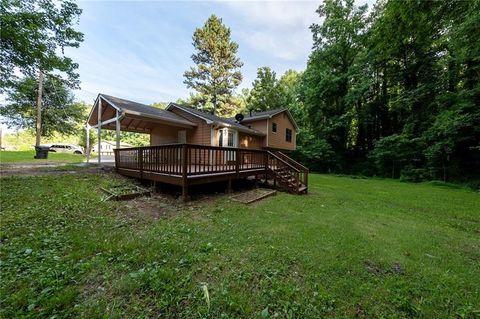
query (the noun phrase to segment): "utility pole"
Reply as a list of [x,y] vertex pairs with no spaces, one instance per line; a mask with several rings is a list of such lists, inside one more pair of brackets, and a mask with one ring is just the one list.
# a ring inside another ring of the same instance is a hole
[[35,146],[40,146],[41,128],[42,124],[41,123],[41,111],[42,103],[43,83],[43,78],[44,76],[42,70],[39,70],[39,75],[38,92],[37,96],[36,115],[36,142]]

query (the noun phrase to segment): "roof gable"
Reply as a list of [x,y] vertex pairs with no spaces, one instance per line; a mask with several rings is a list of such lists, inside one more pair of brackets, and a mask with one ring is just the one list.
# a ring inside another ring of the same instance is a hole
[[298,130],[298,126],[289,110],[286,108],[280,108],[278,109],[274,109],[261,112],[252,112],[251,116],[249,113],[245,115],[243,120],[241,121],[244,122],[251,122],[259,120],[268,119],[273,117],[284,112],[287,114],[290,120],[296,129]]
[[206,121],[207,124],[214,124],[227,127],[231,127],[244,132],[256,135],[260,135],[262,136],[267,135],[262,132],[248,127],[237,122],[233,119],[225,118],[217,116],[216,115],[201,111],[185,105],[181,105],[174,103],[170,103],[166,109],[168,111],[172,110],[173,108],[177,108],[183,111],[193,115]]

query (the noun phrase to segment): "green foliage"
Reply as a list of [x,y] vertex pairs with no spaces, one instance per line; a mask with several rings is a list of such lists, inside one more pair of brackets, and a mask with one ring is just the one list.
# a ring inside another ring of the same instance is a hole
[[36,76],[39,69],[48,74],[55,69],[67,75],[66,83],[72,87],[78,87],[78,75],[74,71],[78,66],[70,58],[59,55],[59,51],[63,52],[65,47],[78,47],[83,40],[83,34],[75,30],[72,25],[76,23],[82,11],[76,3],[70,1],[36,0],[27,0],[23,1],[13,0],[2,0],[0,8],[1,41],[0,90],[3,93],[14,86],[17,78],[15,74],[16,69],[26,76]]
[[154,102],[156,103],[152,103],[151,106],[162,109],[164,109],[168,106],[168,102]]
[[240,70],[243,64],[236,55],[238,50],[238,44],[232,41],[230,37],[231,33],[230,29],[226,27],[218,17],[212,14],[206,22],[204,26],[195,30],[193,37],[193,45],[196,51],[191,57],[196,66],[191,68],[184,73],[185,80],[184,81],[188,88],[193,88],[197,93],[192,100],[195,104],[194,105],[205,110],[211,110],[221,116],[235,113],[235,104],[228,102],[234,91],[241,82],[242,78]]
[[268,67],[262,67],[257,70],[257,77],[252,84],[252,88],[247,100],[248,109],[259,112],[262,111],[284,107],[286,102],[281,88],[276,77],[276,73]]
[[90,155],[94,145],[97,141],[97,134],[96,130],[92,129],[90,129],[88,137],[88,150],[87,147],[87,133],[86,129],[80,129],[80,135],[78,141],[78,145],[82,147],[85,151],[85,155],[86,154]]
[[[480,1],[380,1],[367,17],[366,7],[355,7],[353,0],[327,0],[316,10],[324,22],[312,25],[314,48],[300,82],[299,96],[306,114],[301,128],[310,132],[303,134],[313,136],[329,145],[338,163],[334,168],[339,172],[355,172],[368,167],[369,173],[412,180],[435,179],[463,181],[479,177],[480,106],[480,39],[477,35],[480,25]],[[311,145],[311,138],[298,142],[300,150],[307,150]]]
[[[78,123],[84,119],[85,105],[74,101],[74,96],[70,89],[66,86],[62,80],[52,76],[47,76],[45,80],[42,98],[42,136],[50,137],[56,132],[63,134],[71,134],[77,131],[78,127]],[[35,78],[30,77],[26,77],[16,83],[14,90],[8,91],[6,99],[7,103],[0,108],[0,115],[4,117],[4,121],[10,128],[18,128],[35,129],[36,119],[37,82]]]
[[[97,188],[129,183],[110,174],[85,174],[80,170],[75,174],[58,174],[47,176],[2,178],[0,236],[3,247],[0,251],[2,282],[0,286],[0,318],[135,318],[159,317],[164,318],[323,318],[327,317],[402,318],[418,317],[427,318],[464,317],[474,319],[480,309],[478,290],[480,283],[478,222],[479,200],[476,192],[439,183],[410,184],[389,180],[347,178],[314,174],[310,175],[309,195],[301,198],[283,193],[248,207],[222,197],[181,205],[163,196],[124,202],[103,202]],[[158,221],[150,215],[159,211],[166,213]]]
[[[149,146],[150,144],[150,136],[149,134],[145,134],[133,132],[121,132],[121,142],[123,142],[129,144],[133,146]],[[101,135],[102,133],[102,139],[104,140],[115,141],[116,139],[116,132],[112,130],[102,130]]]
[[395,134],[381,139],[375,143],[375,149],[370,154],[370,159],[374,161],[379,173],[382,175],[387,176],[391,173],[391,177],[394,178],[398,177],[398,173],[405,165],[410,164],[417,163],[423,159],[417,157],[417,154],[420,154],[420,150],[425,147],[424,141],[420,139],[416,139],[405,135],[397,135]]

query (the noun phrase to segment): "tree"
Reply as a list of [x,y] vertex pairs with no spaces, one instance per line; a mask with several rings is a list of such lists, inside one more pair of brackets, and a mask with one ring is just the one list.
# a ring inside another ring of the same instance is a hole
[[[81,103],[74,102],[74,96],[70,89],[59,78],[52,76],[47,76],[44,85],[42,99],[42,119],[41,136],[51,136],[55,132],[63,134],[70,134],[77,131],[78,127],[78,123],[84,119],[85,106]],[[37,80],[31,77],[27,77],[17,82],[15,89],[7,92],[6,101],[6,105],[0,108],[0,115],[5,117],[5,123],[10,127],[31,129],[35,129],[36,125],[36,113],[35,106],[37,98]]]
[[74,85],[78,84],[78,75],[73,71],[78,67],[70,58],[58,55],[57,49],[61,49],[62,53],[65,47],[78,47],[83,40],[83,34],[73,29],[72,26],[78,18],[82,11],[74,2],[67,1],[37,0],[14,1],[8,0],[2,2],[0,10],[0,24],[2,28],[1,37],[0,92],[12,87],[17,79],[15,69],[17,69],[24,75],[35,76],[40,69],[45,73],[55,70],[67,73],[68,83]]
[[78,74],[74,72],[78,66],[70,58],[63,56],[64,47],[78,47],[83,40],[83,34],[73,29],[72,25],[77,21],[82,10],[72,1],[34,0],[18,1],[4,0],[0,9],[1,40],[0,93],[15,90],[18,78],[15,72],[19,71],[23,76],[32,77],[38,74],[37,107],[36,123],[37,135],[36,144],[40,144],[40,137],[42,133],[41,104],[43,91],[42,87],[44,76],[55,72],[65,74],[64,84],[72,88],[79,87]]
[[239,45],[230,39],[231,33],[230,29],[226,27],[218,17],[212,14],[206,22],[204,26],[195,30],[193,37],[193,45],[196,51],[191,57],[196,66],[191,68],[184,73],[185,80],[184,81],[188,88],[193,88],[198,94],[195,100],[195,105],[205,110],[210,109],[214,113],[221,115],[232,113],[232,105],[227,102],[243,79],[240,70],[243,64],[236,55]]
[[80,136],[78,141],[79,145],[79,146],[83,147],[85,151],[85,155],[88,157],[91,153],[94,145],[96,143],[97,139],[96,133],[94,129],[89,128],[90,130],[88,137],[89,137],[88,145],[88,149],[87,146],[87,133],[85,128],[80,128]]
[[302,73],[294,70],[287,70],[280,78],[277,85],[280,91],[283,96],[282,101],[284,105],[283,106],[288,108],[291,113],[302,130],[307,129],[308,125],[306,118],[306,112],[305,107],[303,102],[300,98],[300,93]]
[[155,102],[150,105],[156,108],[163,109],[165,109],[168,105],[169,103],[167,102]]
[[281,107],[285,107],[284,98],[276,76],[276,73],[268,67],[262,67],[257,70],[257,77],[252,84],[253,87],[247,101],[247,109],[255,111],[264,111]]
[[301,96],[312,127],[316,136],[320,139],[324,139],[342,159],[350,158],[349,153],[355,146],[355,135],[357,131],[355,109],[361,108],[363,95],[358,95],[354,101],[351,97],[353,83],[351,79],[360,77],[354,73],[362,68],[354,67],[358,57],[364,49],[364,36],[366,32],[366,6],[356,7],[353,0],[327,0],[316,10],[320,17],[324,19],[322,24],[313,24],[311,28],[314,42],[313,50],[302,78]]

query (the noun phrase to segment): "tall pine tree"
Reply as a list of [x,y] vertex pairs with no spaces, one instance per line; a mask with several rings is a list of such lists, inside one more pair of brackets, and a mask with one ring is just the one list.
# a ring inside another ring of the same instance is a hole
[[236,55],[239,45],[231,40],[231,30],[223,24],[221,19],[212,14],[206,22],[204,26],[195,30],[193,37],[193,45],[196,51],[191,57],[196,66],[192,67],[184,73],[185,80],[184,81],[188,88],[192,88],[198,93],[194,99],[196,106],[205,110],[209,110],[219,115],[229,115],[234,112],[235,104],[229,102],[234,91],[242,81],[242,76],[240,69],[243,64]]

